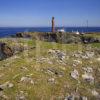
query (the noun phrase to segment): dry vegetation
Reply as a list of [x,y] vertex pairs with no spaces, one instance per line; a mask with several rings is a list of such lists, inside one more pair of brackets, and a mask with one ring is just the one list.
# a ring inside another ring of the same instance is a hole
[[[83,43],[71,44],[64,44],[52,42],[45,42],[37,40],[24,38],[2,38],[4,39],[0,39],[0,41],[7,43],[11,48],[17,47],[23,49],[22,52],[14,50],[16,51],[13,56],[4,60],[0,61],[0,100],[74,100],[71,98],[76,98],[76,100],[99,100],[100,98],[100,43],[82,44]],[[86,74],[86,75],[90,77],[82,77]]]

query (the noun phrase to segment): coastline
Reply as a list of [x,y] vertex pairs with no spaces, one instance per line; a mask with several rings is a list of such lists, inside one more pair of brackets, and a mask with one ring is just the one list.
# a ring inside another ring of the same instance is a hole
[[[16,27],[18,28],[14,27],[4,27],[2,28],[1,26],[0,31],[0,37],[3,37],[16,34],[18,32],[51,32],[51,27]],[[85,33],[90,32],[100,32],[100,27],[87,27],[89,28],[85,27],[65,27],[65,31],[68,32],[73,32],[71,31],[77,32],[77,31]],[[63,28],[61,27],[56,27],[56,30],[59,29]]]

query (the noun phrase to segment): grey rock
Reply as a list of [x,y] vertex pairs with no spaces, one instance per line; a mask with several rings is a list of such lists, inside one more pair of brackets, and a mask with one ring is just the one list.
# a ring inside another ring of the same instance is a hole
[[94,76],[93,78],[92,74],[86,73],[82,75],[82,78],[88,82],[93,83],[94,81]]
[[79,100],[88,100],[88,98],[84,96],[80,96]]
[[99,96],[99,94],[95,89],[91,91],[93,96]]
[[63,52],[59,50],[51,49],[49,49],[48,52],[50,54],[54,57],[59,59],[60,60],[64,60],[66,56],[67,55]]
[[46,73],[58,76],[59,77],[61,77],[65,74],[61,71],[56,70],[58,69],[51,68],[47,68],[49,69],[45,69]]
[[17,94],[16,99],[17,100],[27,100],[26,95],[27,97],[27,93],[24,93],[24,91],[21,91]]
[[14,84],[9,82],[7,82],[1,85],[0,86],[1,89],[10,88],[14,87]]
[[47,80],[49,81],[47,82],[54,84],[55,82],[55,78],[51,78]]
[[93,71],[94,70],[90,67],[86,67],[88,68],[83,68],[84,71],[88,73],[92,73]]
[[10,47],[5,43],[0,43],[0,60],[2,60],[12,56],[13,54],[13,50],[10,48],[12,47]]
[[79,78],[79,74],[77,70],[75,68],[74,71],[71,72],[71,77],[77,80]]
[[65,97],[65,99],[63,100],[74,100],[75,97],[72,95]]
[[32,78],[26,76],[21,78],[20,82],[33,84],[34,86],[34,82]]
[[9,98],[2,92],[0,92],[0,100],[9,100]]

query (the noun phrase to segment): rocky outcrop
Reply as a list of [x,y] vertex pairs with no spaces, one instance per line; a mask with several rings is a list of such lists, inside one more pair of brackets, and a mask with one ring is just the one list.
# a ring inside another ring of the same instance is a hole
[[[67,33],[54,32],[56,33],[46,32],[25,32],[23,33],[17,33],[15,37],[22,38],[29,38],[38,39],[44,41],[51,42],[66,43],[100,43],[100,38],[98,37],[99,38],[91,36],[85,36],[89,33],[86,33],[86,35],[84,34],[83,36],[82,34],[78,35],[73,33],[65,32]],[[93,34],[92,32],[91,34]]]
[[82,42],[85,43],[100,43],[100,39],[99,38],[89,37],[82,36],[81,39]]
[[15,37],[22,38],[28,38],[33,37],[28,33],[23,33],[19,32],[18,34],[17,32]]
[[6,58],[11,57],[13,54],[13,50],[5,43],[0,43],[0,60],[2,60]]
[[23,37],[23,33],[16,33],[16,37],[20,37],[19,38]]

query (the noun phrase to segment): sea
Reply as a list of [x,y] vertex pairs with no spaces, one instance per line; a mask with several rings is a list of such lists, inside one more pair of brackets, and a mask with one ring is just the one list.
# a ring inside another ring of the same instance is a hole
[[[51,27],[0,27],[0,38],[4,37],[8,37],[12,35],[14,35],[19,32],[51,32]],[[64,28],[66,32],[73,32],[71,31],[77,32],[75,31],[84,32],[100,32],[100,27],[66,27]],[[58,27],[55,29],[62,29],[62,27]]]

